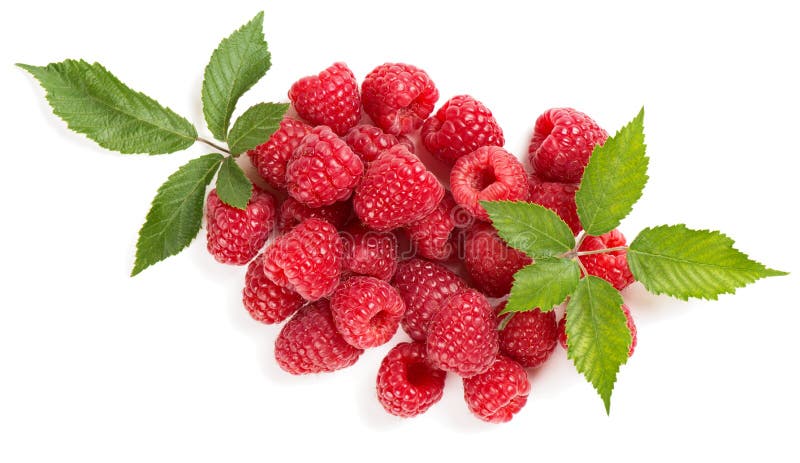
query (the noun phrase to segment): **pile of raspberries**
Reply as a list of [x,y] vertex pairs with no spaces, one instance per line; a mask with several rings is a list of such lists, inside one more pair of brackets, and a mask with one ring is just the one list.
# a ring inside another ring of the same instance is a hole
[[[352,70],[338,62],[317,75],[305,77],[293,84],[288,95],[297,118],[286,117],[268,141],[247,153],[253,165],[272,193],[256,186],[245,211],[224,204],[213,189],[206,200],[207,248],[219,263],[248,265],[243,293],[244,306],[254,319],[269,325],[286,321],[275,342],[275,360],[284,371],[295,375],[336,371],[354,364],[366,349],[384,345],[402,328],[409,337],[388,351],[377,371],[377,399],[387,412],[404,418],[419,415],[441,399],[448,372],[462,378],[467,407],[476,417],[489,422],[506,422],[525,405],[531,388],[526,369],[538,367],[548,359],[559,339],[565,348],[564,318],[557,324],[555,311],[542,312],[537,309],[500,317],[516,271],[532,261],[499,238],[479,200],[531,201],[552,209],[578,234],[582,228],[576,212],[575,191],[594,146],[605,142],[608,134],[586,115],[570,108],[550,109],[537,118],[528,154],[532,174],[505,148],[503,132],[488,107],[469,95],[454,96],[433,113],[440,93],[426,72],[409,64],[382,64],[369,73],[359,87]],[[634,281],[622,251],[580,257],[588,273],[604,278],[620,290]],[[585,238],[580,250],[594,250],[625,245],[625,238],[616,229],[603,236]],[[449,191],[415,154],[423,149],[450,168]],[[635,329],[628,308],[624,307],[635,342]],[[264,247],[275,228],[277,236]]]

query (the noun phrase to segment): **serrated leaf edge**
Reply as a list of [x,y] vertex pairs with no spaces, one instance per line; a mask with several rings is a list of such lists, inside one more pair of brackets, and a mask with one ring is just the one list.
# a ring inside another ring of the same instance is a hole
[[[537,204],[524,201],[517,201],[499,200],[497,201],[480,201],[481,206],[491,215],[485,205],[495,203],[505,205],[518,205],[535,209],[539,209],[545,211],[545,215],[550,215],[551,218],[561,223],[566,230],[570,230],[569,235],[572,236],[572,243],[564,243],[560,240],[546,233],[540,233],[555,242],[564,246],[560,251],[565,252],[569,251],[575,246],[574,236],[566,223],[556,213],[549,209]],[[522,251],[532,258],[541,258],[554,257],[554,254],[533,254],[522,248],[514,245],[517,243],[512,243],[513,237],[509,236],[504,232],[493,225],[504,242],[513,248]],[[532,227],[527,224],[523,225],[536,233],[537,229]]]

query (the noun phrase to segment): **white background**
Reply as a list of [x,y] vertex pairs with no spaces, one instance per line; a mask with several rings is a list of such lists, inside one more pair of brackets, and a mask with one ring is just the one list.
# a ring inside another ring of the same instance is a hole
[[[719,6],[666,2],[657,8],[641,2],[611,6],[557,2],[535,4],[488,2],[442,5],[438,2],[258,2],[246,5],[158,2],[104,3],[28,1],[5,7],[0,28],[0,114],[3,139],[0,226],[0,462],[253,461],[346,457],[353,461],[406,461],[423,458],[481,461],[615,460],[619,461],[730,460],[797,461],[798,381],[796,377],[798,309],[797,178],[800,97],[797,46],[800,40],[795,13],[767,2],[720,2]],[[527,407],[507,425],[488,425],[470,416],[463,403],[460,380],[450,376],[443,400],[423,416],[406,421],[385,414],[374,397],[374,375],[387,346],[367,352],[354,367],[329,375],[290,377],[274,365],[272,345],[279,328],[252,322],[239,303],[245,268],[220,266],[206,253],[204,232],[186,252],[129,279],[137,233],[158,185],[180,165],[208,151],[201,145],[171,156],[124,156],[104,151],[53,116],[33,78],[11,64],[21,62],[40,65],[70,57],[100,61],[125,82],[190,118],[205,135],[199,97],[203,70],[218,41],[264,8],[265,26],[274,68],[240,103],[236,113],[258,101],[283,100],[292,81],[341,60],[349,64],[359,79],[385,61],[411,62],[429,71],[444,99],[466,92],[488,104],[506,132],[508,150],[523,154],[536,116],[551,106],[572,106],[590,114],[612,133],[644,105],[651,181],[622,229],[631,239],[644,226],[679,222],[727,231],[745,253],[793,275],[765,280],[714,302],[681,302],[649,295],[637,284],[624,293],[639,326],[639,344],[633,358],[621,369],[608,418],[599,398],[558,349],[546,365],[530,374],[533,388]]]

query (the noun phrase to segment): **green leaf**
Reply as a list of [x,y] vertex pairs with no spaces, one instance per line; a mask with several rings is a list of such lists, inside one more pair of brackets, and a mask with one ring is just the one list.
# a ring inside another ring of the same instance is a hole
[[163,154],[186,149],[194,143],[197,136],[196,130],[190,122],[147,96],[128,87],[98,63],[90,64],[82,60],[66,60],[59,63],[52,63],[44,67],[19,64],[17,65],[32,74],[46,91],[46,97],[56,115],[65,121],[71,130],[84,134],[104,148],[126,154],[136,153]]
[[554,256],[571,250],[575,244],[573,233],[565,222],[552,211],[539,205],[525,202],[499,201],[482,201],[481,205],[486,209],[499,236],[505,240],[509,246],[521,250],[533,258]]
[[228,136],[228,142],[231,152],[236,155],[256,147],[267,141],[270,137],[279,127],[280,123],[290,104],[278,103],[261,103],[251,107],[236,120]]
[[229,156],[223,162],[219,171],[216,183],[217,194],[222,202],[239,209],[246,209],[251,196],[253,187],[250,181],[236,162],[235,158]]
[[787,273],[767,268],[763,264],[749,259],[747,255],[735,249],[733,240],[720,232],[705,230],[692,230],[681,224],[670,226],[666,225],[645,229],[631,242],[627,254],[628,264],[635,278],[654,294],[665,294],[684,300],[691,297],[716,300],[719,294],[734,293],[736,289],[765,277],[786,275]]
[[548,258],[542,258],[518,271],[514,276],[514,281],[508,301],[502,313],[528,311],[538,307],[541,311],[546,312],[564,301],[566,297],[574,291],[579,282],[580,274],[579,266],[575,260]]
[[604,145],[595,147],[583,176],[580,187],[576,194],[577,211],[582,225],[587,234],[595,236],[601,235],[617,227],[630,212],[633,206],[640,197],[648,178],[647,173],[648,159],[645,153],[643,126],[644,107],[634,119],[606,141]]
[[135,263],[131,276],[135,276],[147,267],[178,253],[190,244],[200,229],[203,210],[205,191],[223,159],[222,155],[213,153],[192,160],[178,169],[159,188],[144,223],[139,232]]
[[259,80],[266,73],[270,66],[270,56],[263,32],[263,12],[260,12],[249,22],[223,40],[213,53],[205,70],[202,91],[203,112],[209,129],[218,140],[226,140],[231,117],[239,98]]
[[603,279],[590,275],[580,281],[566,308],[566,331],[568,342],[567,354],[576,367],[594,387],[602,398],[607,413],[610,413],[610,400],[619,367],[626,363],[632,338],[626,323],[626,318],[621,308],[623,301],[618,291]]

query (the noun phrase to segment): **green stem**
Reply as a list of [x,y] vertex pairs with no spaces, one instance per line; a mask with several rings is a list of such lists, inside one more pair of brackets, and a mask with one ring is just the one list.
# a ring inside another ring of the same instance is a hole
[[229,150],[211,141],[201,137],[197,137],[197,141],[204,143],[214,148],[230,155],[232,154]]
[[620,251],[625,251],[629,248],[626,246],[620,246],[616,247],[608,248],[603,249],[587,251],[580,251],[575,254],[579,257],[582,256],[597,254],[613,252]]

